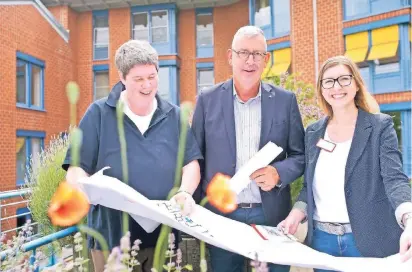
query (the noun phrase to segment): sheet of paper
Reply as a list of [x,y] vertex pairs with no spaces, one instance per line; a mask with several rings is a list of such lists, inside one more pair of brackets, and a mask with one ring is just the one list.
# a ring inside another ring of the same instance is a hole
[[287,265],[344,271],[369,271],[373,272],[386,271],[408,272],[412,271],[412,261],[401,263],[399,257],[395,255],[388,258],[337,258],[314,250],[296,241],[275,235],[266,241],[259,235],[253,227],[218,215],[202,207],[197,205],[193,214],[189,217],[182,216],[179,210],[168,201],[149,200],[127,185],[116,179],[101,174],[93,178],[83,180],[82,185],[89,198],[93,200],[93,204],[104,206],[129,213],[139,223],[150,229],[156,228],[161,223],[182,231],[209,244],[231,251],[250,258],[254,258],[257,252],[259,260],[267,262]]
[[266,166],[274,160],[283,150],[283,149],[272,142],[268,142],[265,146],[256,153],[245,165],[241,167],[231,179],[229,183],[232,190],[239,194],[242,190],[246,188],[251,181],[250,179],[250,175],[257,170]]

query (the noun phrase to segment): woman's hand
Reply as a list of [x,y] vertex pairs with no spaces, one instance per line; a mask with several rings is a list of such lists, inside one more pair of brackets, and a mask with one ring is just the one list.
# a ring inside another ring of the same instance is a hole
[[301,221],[304,220],[305,216],[304,212],[298,209],[292,209],[292,210],[289,214],[286,219],[279,223],[278,226],[279,227],[283,228],[284,232],[290,234],[294,235],[296,232]]

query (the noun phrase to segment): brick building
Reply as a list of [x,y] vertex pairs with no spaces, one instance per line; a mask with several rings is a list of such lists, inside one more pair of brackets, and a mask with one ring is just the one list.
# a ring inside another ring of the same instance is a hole
[[160,54],[160,95],[176,104],[186,100],[195,102],[196,94],[200,88],[228,79],[231,75],[231,70],[225,57],[235,31],[243,25],[253,24],[262,28],[267,38],[272,58],[265,72],[274,75],[287,71],[301,73],[301,79],[309,83],[314,83],[321,63],[329,57],[345,53],[357,62],[370,90],[381,105],[381,110],[394,116],[400,147],[403,152],[405,170],[411,177],[411,0],[179,0],[175,1],[155,0],[142,1],[132,0],[34,0],[30,1],[0,1],[0,83],[2,87],[2,98],[0,102],[0,134],[1,178],[0,191],[14,189],[24,178],[24,168],[29,156],[45,145],[51,136],[67,129],[69,122],[69,109],[64,87],[68,81],[73,80],[79,84],[81,91],[77,117],[81,117],[92,101],[107,94],[111,86],[119,80],[114,64],[114,55],[117,48],[128,39],[148,39]]

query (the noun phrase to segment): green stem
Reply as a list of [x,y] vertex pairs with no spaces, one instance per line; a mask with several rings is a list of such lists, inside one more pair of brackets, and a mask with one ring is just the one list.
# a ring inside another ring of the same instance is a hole
[[[187,134],[188,126],[188,121],[191,109],[191,105],[188,103],[184,103],[181,105],[180,126],[180,131],[178,149],[176,168],[175,174],[174,185],[172,189],[169,193],[167,197],[168,201],[175,194],[179,187],[181,182],[182,172]],[[167,248],[167,243],[169,234],[171,230],[170,226],[162,225],[159,237],[158,237],[155,249],[153,265],[157,271],[162,271],[165,260],[165,251]]]
[[[123,182],[127,184],[128,184],[128,171],[127,152],[127,148],[125,135],[124,128],[124,115],[123,108],[124,110],[124,105],[120,99],[119,101],[116,108],[118,130],[120,145],[122,170],[123,176]],[[123,235],[125,235],[129,230],[129,216],[126,212],[122,212],[122,223]]]
[[[185,103],[181,105],[180,127],[180,134],[178,148],[177,162],[176,167],[174,183],[174,188],[179,188],[181,181],[182,173],[182,169],[184,160],[185,148],[187,136],[188,125],[188,121],[191,109],[190,104]],[[170,199],[174,194],[173,190],[168,194],[168,199]]]
[[105,259],[105,261],[107,261],[109,254],[109,250],[108,245],[104,237],[98,232],[93,229],[88,227],[84,225],[78,225],[79,230],[82,232],[87,234],[96,239],[99,243],[102,249],[103,254]]
[[201,201],[199,205],[204,207],[206,204],[207,202],[208,204],[208,199],[206,195]]
[[166,225],[162,225],[160,233],[156,244],[154,256],[153,267],[158,271],[162,271],[163,269],[163,265],[165,262],[165,255],[164,253],[167,247],[167,243],[169,234],[171,230],[171,228],[170,227]]

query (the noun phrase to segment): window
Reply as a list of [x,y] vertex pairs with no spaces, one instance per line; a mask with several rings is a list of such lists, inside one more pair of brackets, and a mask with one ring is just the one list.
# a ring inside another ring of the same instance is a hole
[[158,95],[163,99],[170,101],[171,98],[170,93],[170,87],[171,89],[170,82],[170,68],[168,67],[160,67],[159,70],[158,74],[159,78]]
[[156,11],[140,12],[136,12],[132,14],[132,19],[133,39],[147,40],[151,43],[167,43],[169,35],[168,10],[158,10]]
[[44,62],[37,59],[28,55],[18,52],[16,62],[16,102],[17,106],[26,108],[42,110],[44,107]]
[[94,100],[97,100],[102,98],[108,96],[110,92],[109,77],[109,72],[107,71],[95,71],[94,76]]
[[203,89],[214,85],[214,70],[212,69],[198,69],[197,74],[197,79],[198,89],[197,87],[198,93]]
[[411,130],[411,106],[410,102],[399,102],[401,103],[388,104],[384,104],[380,105],[383,112],[393,117],[394,127],[397,135],[399,148],[402,153],[403,164],[403,168],[406,174],[411,178],[412,174],[412,152],[411,137],[412,139]]
[[145,40],[149,41],[149,20],[148,13],[146,12],[140,12],[142,13],[137,13],[133,14],[132,21],[133,19],[133,39],[140,40]]
[[16,140],[16,185],[23,185],[26,176],[27,168],[31,165],[35,168],[39,162],[39,155],[44,144],[45,133],[36,131],[26,131],[18,130]]
[[351,19],[369,16],[372,14],[387,12],[393,10],[399,9],[406,6],[410,5],[410,0],[389,0],[391,1],[385,0],[345,0],[344,3],[345,19]]
[[290,33],[290,0],[249,0],[251,8],[250,9],[252,13],[251,20],[252,20],[251,24],[260,27],[264,32],[266,38],[280,37],[286,35]]
[[108,59],[109,36],[108,13],[107,11],[93,11],[93,36],[94,60]]
[[407,34],[408,28],[407,24],[401,24],[397,25],[392,25],[347,35],[345,37],[345,44],[346,50],[345,55],[357,63],[361,70],[361,74],[367,85],[370,92],[374,94],[403,91],[409,88],[410,75],[407,75],[410,68],[410,47]]
[[197,11],[196,18],[196,33],[197,53],[197,57],[205,58],[209,57],[213,57],[213,44],[214,42],[213,37],[214,33],[213,32],[213,17],[212,10],[206,9],[202,9]]
[[255,0],[255,7],[254,20],[255,26],[261,27],[270,26],[271,24],[271,17],[270,0]]
[[290,71],[291,61],[291,49],[289,46],[288,48],[284,48],[276,50],[274,50],[271,54],[271,58],[268,62],[261,76],[262,80],[265,79],[269,79],[275,77],[277,77]]

